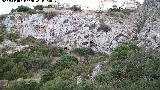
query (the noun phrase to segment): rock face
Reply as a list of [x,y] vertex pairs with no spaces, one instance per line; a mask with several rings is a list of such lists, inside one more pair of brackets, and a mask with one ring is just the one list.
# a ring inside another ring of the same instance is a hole
[[116,47],[121,43],[130,39],[133,39],[137,41],[139,46],[145,46],[154,47],[155,48],[160,46],[160,0],[145,0],[143,5],[138,10],[136,14],[125,19],[115,18],[107,16],[102,16],[104,15],[98,16],[97,14],[93,13],[75,13],[71,11],[65,11],[59,14],[54,13],[50,13],[46,14],[47,13],[39,14],[33,14],[31,15],[23,13],[15,13],[7,16],[3,22],[3,23],[6,27],[8,32],[13,31],[20,31],[21,37],[26,37],[31,35],[32,36],[38,39],[43,39],[52,44],[69,49],[75,48],[78,47],[84,47],[93,49],[95,51],[108,53]]
[[[95,51],[108,53],[120,43],[132,38],[134,35],[134,26],[133,21],[135,21],[131,18],[127,19],[117,19],[107,16],[103,17],[102,15],[100,16],[95,15],[97,14],[91,13],[74,13],[71,11],[65,11],[62,13],[57,15],[53,14],[34,14],[30,15],[22,14],[8,15],[8,18],[4,20],[4,24],[6,25],[8,31],[16,31],[16,30],[20,31],[20,33],[22,37],[26,37],[30,35],[33,36],[38,39],[44,39],[49,43],[51,43],[55,45],[69,49],[75,48],[78,47],[84,47],[93,49]],[[15,16],[15,20],[11,20],[9,16]]]
[[145,0],[143,6],[139,9],[137,17],[138,25],[139,33],[137,35],[140,47],[141,46],[145,46],[149,47],[147,46],[151,47],[150,46],[155,48],[160,46],[160,0]]

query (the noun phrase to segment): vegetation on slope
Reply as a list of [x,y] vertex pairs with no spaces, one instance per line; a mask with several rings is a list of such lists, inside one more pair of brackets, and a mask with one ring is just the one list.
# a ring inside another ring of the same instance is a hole
[[129,9],[128,9],[114,10],[110,9],[108,12],[109,15],[113,17],[117,17],[122,18],[128,17],[133,11]]
[[5,27],[1,25],[0,26],[0,43],[4,41],[6,30],[5,32]]
[[[58,48],[56,49],[51,46],[42,46],[30,47],[30,48],[20,52],[18,52],[10,56],[2,56],[0,60],[1,60],[1,65],[0,69],[1,73],[1,79],[14,80],[20,78],[26,78],[31,77],[30,75],[34,72],[38,70],[43,70],[42,76],[40,82],[32,81],[20,81],[16,82],[5,88],[7,90],[147,90],[156,90],[160,89],[159,84],[159,78],[160,70],[159,72],[160,64],[159,66],[160,60],[160,51],[151,49],[146,50],[142,48],[137,47],[134,43],[130,42],[126,42],[118,47],[112,52],[110,56],[100,53],[96,53],[92,51],[92,55],[84,48],[76,48],[73,53],[66,52],[59,50],[61,52],[57,52]],[[101,72],[93,79],[91,76],[94,68],[98,63],[101,63]],[[80,60],[72,54],[80,54],[80,56],[86,56],[86,52],[88,54],[87,58],[85,57],[85,60]],[[77,77],[81,76],[82,81],[77,85]],[[59,57],[56,63],[50,63],[56,59],[53,57]],[[54,53],[61,53],[56,56],[52,55]],[[38,67],[37,65],[38,62]]]

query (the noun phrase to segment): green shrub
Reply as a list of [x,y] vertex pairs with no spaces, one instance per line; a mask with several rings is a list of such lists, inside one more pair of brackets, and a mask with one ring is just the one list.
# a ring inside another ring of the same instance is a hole
[[61,59],[56,63],[58,64],[60,69],[67,69],[73,66],[73,65],[77,65],[78,64],[78,60],[74,57],[69,55],[63,55],[59,58]]
[[45,83],[50,80],[53,80],[55,78],[54,74],[54,70],[52,71],[46,70],[48,71],[44,71],[41,78],[41,83]]
[[100,63],[98,62],[108,61],[109,59],[108,60],[109,56],[108,55],[99,53],[96,53],[90,57],[89,63]]
[[40,90],[64,90],[64,85],[66,84],[64,84],[62,79],[59,77],[57,78],[56,78],[53,80],[47,82],[42,86]]
[[117,12],[112,12],[114,11],[110,12],[110,16],[115,17],[119,17],[119,13]]
[[2,40],[4,40],[6,35],[5,26],[4,25],[0,25],[0,43],[4,41]]
[[103,72],[97,75],[95,79],[97,82],[103,84],[104,83],[108,83],[106,82],[111,81],[112,77],[111,73],[106,71],[107,72]]
[[34,9],[37,10],[43,10],[43,5],[38,5],[34,6]]
[[124,9],[120,10],[116,11],[118,10],[110,10],[108,11],[109,15],[113,17],[117,17],[124,18],[130,15],[132,11],[133,12],[134,11],[127,9]]
[[32,9],[26,6],[20,5],[22,6],[19,6],[16,8],[17,12],[27,12]]
[[160,82],[158,81],[160,78],[160,69],[159,71],[160,65],[159,67],[160,59],[160,55],[159,57],[160,51],[151,49],[146,50],[144,49],[140,49],[136,51],[134,51],[126,55],[127,58],[126,59],[122,61],[121,59],[119,60],[113,61],[111,60],[108,65],[107,69],[96,77],[96,82],[97,80],[98,84],[102,85],[102,86],[104,90],[106,89],[131,90],[152,90],[152,89],[156,90],[160,89],[160,88],[158,85]]
[[12,13],[16,12],[16,9],[13,9],[12,7],[11,12]]
[[0,25],[0,31],[1,35],[3,33],[5,33],[5,29],[6,29],[5,25]]
[[47,82],[44,84],[43,85],[40,90],[74,90],[73,87],[75,87],[75,84],[72,85],[72,81],[68,80],[65,80],[60,77],[57,77],[53,80],[51,80]]
[[74,57],[69,55],[62,55],[58,61],[57,62],[57,63],[49,65],[47,69],[48,70],[44,72],[42,76],[41,82],[45,83],[46,82],[49,80],[52,80],[58,76],[59,76],[64,79],[64,78],[68,78],[71,72],[67,70],[69,69],[73,66],[78,64],[78,60]]
[[21,40],[21,43],[24,44],[34,44],[35,43],[37,39],[32,36],[28,36],[28,37]]
[[39,90],[39,86],[40,87],[38,83],[35,81],[31,81],[27,82],[23,81],[19,81],[21,82],[16,82],[6,88],[5,90]]
[[115,49],[112,51],[111,55],[111,59],[114,60],[121,59],[125,59],[125,58],[129,52],[135,51],[139,49],[137,46],[135,46],[137,45],[132,42],[126,42],[124,43],[123,43]]
[[20,62],[16,63],[15,61],[16,59],[15,58],[5,57],[0,57],[0,65],[1,63],[0,70],[0,74],[1,72],[0,77],[1,75],[0,79],[15,80],[13,79],[23,78],[21,77],[26,78],[30,76],[28,71],[27,70],[27,69],[24,64],[25,63]]
[[96,90],[95,86],[93,81],[89,80],[85,80],[87,81],[83,81],[82,84],[78,85],[77,90]]
[[37,13],[35,9],[31,9],[27,11],[27,13],[32,14],[36,14]]
[[40,47],[36,48],[30,47],[32,48],[27,48],[19,52],[17,52],[11,55],[6,57],[4,56],[0,57],[0,61],[1,67],[0,65],[1,73],[1,78],[3,79],[14,80],[18,78],[27,78],[31,76],[32,74],[29,72],[36,72],[42,69],[44,69],[48,67],[48,66],[51,62],[50,57],[49,59],[48,55],[50,52],[51,51],[50,48],[44,47],[42,47],[38,46]]
[[80,11],[81,12],[82,11],[80,6],[76,5],[73,5],[70,9],[74,11]]
[[26,6],[20,5],[22,6],[18,6],[15,10],[13,8],[14,11],[21,12],[25,12],[30,14],[34,14],[37,13],[35,9],[32,9]]
[[4,20],[6,16],[4,15],[0,15],[0,21],[3,21]]
[[47,47],[44,45],[40,46],[36,46],[32,48],[38,52],[42,52],[42,55],[46,56],[50,55],[48,56],[60,56],[61,52],[62,54],[63,52],[62,48],[56,47],[49,45]]
[[88,48],[76,48],[73,50],[73,54],[74,53],[81,56],[89,55],[93,55],[94,53],[94,51],[92,49]]
[[4,41],[4,36],[2,35],[0,35],[0,43]]
[[9,33],[7,34],[7,38],[12,41],[16,41],[15,40],[20,38],[20,36],[19,32],[14,32],[16,33]]
[[60,77],[65,80],[66,80],[72,77],[74,75],[72,74],[76,72],[74,72],[69,69],[65,69],[61,71],[59,70],[57,70],[55,74],[54,73],[55,77]]
[[160,78],[159,76],[160,72],[159,68],[160,68],[159,64],[160,62],[160,55],[159,57],[160,52],[157,50],[150,49],[148,50],[144,50],[142,49],[141,51],[137,51],[132,53],[128,55],[128,60],[126,65],[127,69],[127,77],[133,80],[136,80],[140,78],[147,78],[152,80]]
[[62,55],[66,53],[62,48],[58,47],[51,47],[53,48],[49,50],[51,50],[49,54],[50,57],[57,57]]
[[128,9],[122,9],[121,12],[125,15],[130,15],[132,13],[130,12],[134,12],[132,10]]

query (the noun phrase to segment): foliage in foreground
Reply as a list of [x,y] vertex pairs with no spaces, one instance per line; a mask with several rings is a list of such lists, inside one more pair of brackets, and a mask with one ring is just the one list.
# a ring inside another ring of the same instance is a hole
[[[27,48],[19,52],[13,53],[15,54],[0,56],[0,65],[1,63],[0,70],[0,79],[3,80],[1,79],[14,80],[20,78],[26,78],[31,77],[32,73],[32,72],[36,72],[41,69],[47,68],[47,67],[51,62],[52,54],[54,54],[54,48],[55,50],[59,50],[58,48],[56,49],[52,46],[48,46],[47,48],[43,46],[33,46],[29,48]],[[59,53],[61,53],[60,51]]]
[[[88,62],[83,62],[77,61],[77,59],[71,55],[69,54],[65,54],[61,55],[58,61],[54,64],[48,66],[42,77],[38,90],[159,90],[160,88],[160,81],[159,83],[160,77],[160,64],[159,66],[160,60],[160,51],[152,49],[145,49],[137,47],[134,43],[130,42],[125,42],[127,43],[124,43],[118,47],[111,53],[110,58],[106,55],[100,54],[97,53],[88,58]],[[103,62],[102,65],[102,72],[97,75],[94,80],[92,79],[88,76],[92,73],[93,69],[97,63],[102,62]],[[82,78],[82,82],[78,84],[77,83],[77,76],[81,76]],[[34,89],[32,90],[36,90],[38,89]],[[111,57],[114,56],[115,58]],[[32,84],[31,86],[28,87],[32,87]]]
[[15,83],[8,87],[7,86],[5,90],[39,90],[40,85],[35,81],[31,81],[27,82],[23,81],[18,81],[20,82],[15,82]]
[[[160,60],[160,51],[151,49],[146,50],[141,48],[139,49],[136,48],[134,44],[129,43],[127,44],[125,43],[113,51],[114,52],[120,52],[124,51],[126,53],[121,53],[117,54],[111,53],[115,55],[113,56],[118,56],[118,58],[110,58],[110,60],[103,72],[99,74],[96,78],[96,81],[104,88],[105,86],[105,89],[111,89],[130,90],[158,90],[160,89],[159,84],[160,84],[158,80],[160,79],[160,64],[159,66]],[[126,57],[124,59],[120,58],[120,56]]]

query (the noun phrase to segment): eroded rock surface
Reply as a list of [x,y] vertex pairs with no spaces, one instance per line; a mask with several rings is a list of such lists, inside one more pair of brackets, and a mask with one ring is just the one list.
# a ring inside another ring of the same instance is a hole
[[7,30],[14,31],[19,30],[22,37],[26,37],[30,35],[33,36],[38,39],[44,39],[49,43],[70,49],[78,47],[84,47],[93,49],[94,51],[101,52],[110,53],[111,50],[116,47],[121,43],[127,40],[132,39],[133,36],[135,36],[135,26],[133,22],[135,20],[131,17],[124,19],[110,17],[105,15],[105,16],[101,15],[99,16],[94,13],[75,13],[71,11],[64,11],[64,12],[55,16],[49,16],[53,18],[48,19],[45,14],[34,14],[30,15],[24,14],[16,14],[11,16],[15,16],[16,20],[11,20],[9,14],[8,17],[10,18],[5,19],[5,23],[3,23],[7,26]]
[[155,48],[160,46],[160,0],[145,0],[143,5],[139,10],[137,15],[137,19],[138,23],[137,23],[139,27],[139,32],[137,36],[138,37],[139,45],[142,46],[152,47]]

